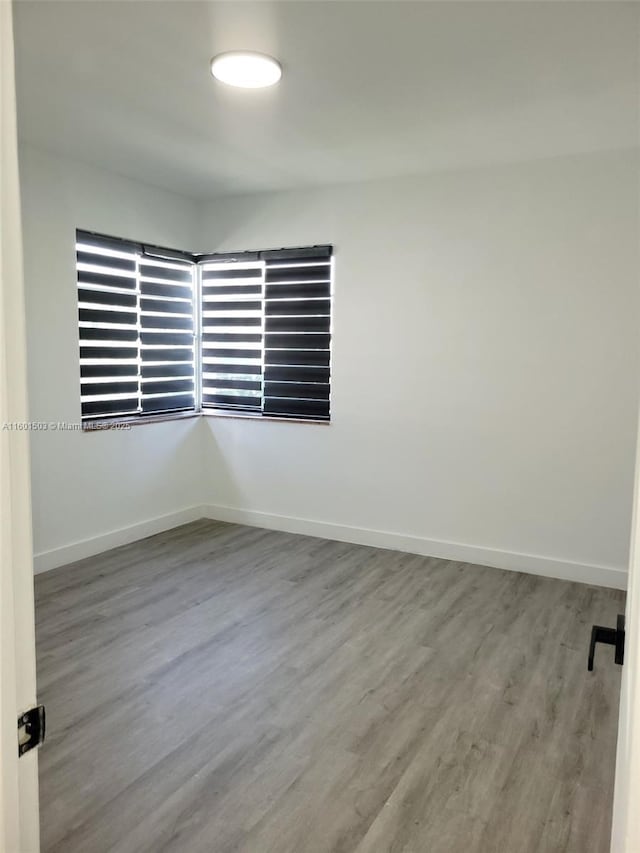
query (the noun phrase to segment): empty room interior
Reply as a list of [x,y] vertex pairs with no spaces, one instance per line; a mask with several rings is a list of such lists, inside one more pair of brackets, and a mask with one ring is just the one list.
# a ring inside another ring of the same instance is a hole
[[625,809],[616,774],[626,599],[632,539],[639,385],[639,4],[632,2],[244,2],[19,0],[12,3],[26,327],[38,700],[46,709],[46,738],[38,751],[41,851],[53,853],[600,853],[621,850]]

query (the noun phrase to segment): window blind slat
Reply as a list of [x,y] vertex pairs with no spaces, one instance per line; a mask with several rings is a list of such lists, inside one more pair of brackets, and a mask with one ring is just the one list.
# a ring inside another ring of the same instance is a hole
[[287,350],[277,349],[269,349],[265,351],[265,364],[270,365],[291,365],[295,366],[299,365],[325,367],[329,367],[330,359],[330,355],[329,351],[319,350],[305,350],[291,349]]
[[160,299],[162,298],[148,298],[142,297],[140,300],[140,307],[143,312],[165,315],[170,314],[183,314],[188,315],[190,322],[190,328],[193,328],[193,307],[191,301]]
[[228,408],[239,410],[261,409],[261,402],[259,397],[250,396],[241,394],[235,395],[230,395],[214,392],[203,392],[203,405]]
[[222,365],[208,362],[210,361],[204,358],[203,365],[203,385],[206,383],[204,377],[208,374],[241,374],[253,377],[258,376],[262,377],[262,368],[260,364],[237,364],[227,363]]
[[80,355],[81,359],[94,360],[98,359],[119,360],[127,359],[128,360],[133,360],[137,359],[138,353],[138,348],[134,346],[128,347],[118,346],[114,344],[113,346],[104,345],[96,346],[80,346]]
[[293,381],[289,382],[265,382],[265,396],[270,397],[329,400],[330,388],[329,383],[298,382]]
[[207,304],[214,303],[221,297],[226,297],[234,295],[245,296],[261,296],[262,292],[262,282],[257,283],[224,285],[207,286],[203,284],[202,291],[203,302]]
[[107,364],[83,364],[81,367],[81,379],[92,378],[137,377],[138,369],[137,364],[127,363],[116,364],[111,363]]
[[155,330],[148,330],[140,332],[140,341],[143,346],[158,346],[169,347],[173,346],[180,347],[193,347],[193,336],[192,332],[169,331]]
[[172,316],[168,314],[150,313],[141,313],[140,318],[141,325],[144,332],[152,329],[165,330],[193,330],[193,320],[191,316]]
[[80,288],[78,292],[78,299],[80,303],[87,303],[93,305],[104,305],[135,308],[137,303],[137,297],[135,293],[123,293],[118,291],[99,289],[92,289]]
[[192,360],[193,356],[193,349],[181,348],[174,347],[170,348],[142,347],[141,351],[142,367],[148,363],[167,362],[188,362]]
[[81,384],[81,393],[83,397],[88,396],[113,396],[123,394],[137,394],[138,388],[137,378],[131,381],[122,381],[116,382],[110,381],[85,382]]
[[168,364],[143,364],[141,367],[141,376],[143,380],[151,378],[161,378],[173,376],[180,377],[193,377],[193,366],[191,362],[175,362]]
[[277,366],[267,365],[265,368],[265,382],[284,382],[288,381],[295,382],[312,382],[329,383],[330,375],[329,368],[302,366]]
[[262,329],[263,321],[261,316],[244,316],[240,318],[233,316],[216,316],[207,318],[207,323],[203,325],[203,334],[205,330],[222,329],[231,327],[235,328],[240,327],[254,327],[258,329]]
[[185,378],[175,377],[161,380],[154,379],[150,380],[142,380],[142,390],[143,396],[158,394],[185,392],[193,394],[194,388],[194,383],[192,378]]
[[232,349],[228,348],[217,348],[212,344],[205,344],[203,347],[203,355],[206,356],[224,360],[231,359],[240,359],[261,362],[262,358],[262,349],[252,344],[245,348]]
[[240,279],[246,280],[250,282],[254,281],[261,285],[263,278],[263,268],[261,264],[255,264],[251,267],[246,263],[223,263],[217,264],[205,264],[202,268],[202,281],[204,286],[211,281],[229,282]]
[[244,333],[238,332],[203,332],[201,337],[204,345],[216,343],[247,343],[260,344],[263,338],[261,334],[252,333],[248,332]]
[[171,282],[183,282],[190,285],[192,281],[192,272],[191,265],[180,265],[165,263],[160,261],[152,263],[141,260],[140,265],[140,271],[141,281],[146,281],[155,279],[159,279]]
[[254,312],[258,315],[262,310],[262,303],[252,295],[250,299],[244,300],[238,299],[220,300],[210,303],[203,303],[203,316],[215,319],[216,314],[220,314],[226,316],[233,314],[241,318],[248,314],[246,312]]
[[266,302],[265,309],[266,316],[330,316],[330,312],[331,304],[329,299],[311,299],[281,300],[270,300]]
[[98,341],[103,342],[124,342],[133,343],[137,341],[138,337],[138,333],[137,328],[115,328],[108,326],[82,326],[79,330],[79,335],[81,343],[86,342]]
[[320,400],[287,400],[280,398],[265,398],[264,405],[264,414],[269,415],[283,417],[288,417],[329,420],[329,408],[328,401]]
[[295,331],[300,333],[313,332],[320,332],[329,333],[331,320],[330,315],[324,316],[308,316],[295,318],[295,324],[293,324],[290,317],[277,317],[269,316],[265,318],[265,327],[267,333],[276,332],[286,332]]
[[223,379],[217,378],[215,381],[215,388],[223,390],[231,389],[234,390],[241,390],[259,392],[261,391],[262,384],[259,379],[250,380],[246,379]]
[[127,415],[133,414],[137,411],[138,403],[138,396],[124,399],[118,399],[98,401],[92,401],[90,400],[82,402],[82,410],[83,416],[100,416],[104,417],[108,416]]
[[123,275],[118,275],[88,270],[78,269],[78,283],[88,285],[96,285],[107,288],[135,290],[137,286],[137,281],[135,276]]
[[178,298],[190,300],[192,299],[193,292],[191,287],[178,284],[149,281],[142,279],[140,286],[142,296],[148,296]]
[[137,315],[135,311],[123,311],[95,309],[80,308],[79,313],[79,318],[80,322],[100,324],[132,325],[137,326]]
[[307,282],[321,282],[330,281],[330,264],[326,263],[321,265],[289,263],[287,264],[280,264],[272,263],[267,265],[266,276],[266,280],[267,286],[276,282],[297,282],[301,280]]
[[142,414],[163,413],[173,411],[188,410],[192,410],[194,406],[192,393],[185,394],[165,395],[157,397],[147,397],[142,400]]
[[330,344],[330,335],[316,333],[300,334],[293,331],[289,333],[267,333],[265,336],[266,347],[270,349],[308,349],[329,350]]
[[135,258],[113,255],[113,254],[104,256],[95,252],[79,250],[76,254],[77,265],[81,264],[120,270],[130,273],[131,275],[135,275],[136,265]]
[[294,283],[281,283],[267,284],[266,289],[266,298],[275,300],[282,299],[295,299],[330,298],[330,281],[318,282],[299,282]]

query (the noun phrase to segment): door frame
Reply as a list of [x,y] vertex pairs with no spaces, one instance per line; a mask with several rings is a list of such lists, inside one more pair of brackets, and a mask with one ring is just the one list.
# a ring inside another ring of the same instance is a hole
[[18,759],[17,716],[36,703],[36,683],[29,435],[28,428],[10,429],[7,424],[28,424],[25,315],[17,138],[12,3],[0,0],[0,849],[5,853],[39,853],[39,820],[37,750],[32,750]]
[[640,849],[640,809],[630,807],[631,803],[640,803],[640,680],[637,675],[640,664],[640,434],[639,422],[635,468],[635,480],[625,624],[625,654],[621,685],[611,843],[611,853],[637,853]]

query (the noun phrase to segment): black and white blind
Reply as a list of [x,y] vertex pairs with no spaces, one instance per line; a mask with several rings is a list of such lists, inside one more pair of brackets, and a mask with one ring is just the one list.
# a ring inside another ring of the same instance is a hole
[[264,367],[263,349],[264,341],[264,263],[260,261],[204,262],[200,264],[201,288],[201,333],[202,407],[212,407],[260,414],[262,410]]
[[79,319],[82,418],[86,420],[143,416],[203,408],[261,416],[328,421],[330,417],[330,374],[332,282],[332,246],[208,255],[193,255],[79,231],[76,242]]
[[265,261],[265,309],[264,392],[263,411],[265,415],[328,420],[330,415],[331,268],[331,247],[318,247],[295,252],[279,251],[262,253]]
[[78,230],[76,237],[82,416],[85,420],[114,417],[132,417],[194,408],[194,264],[168,252],[167,257],[148,254],[143,246]]
[[140,304],[140,406],[143,414],[157,413],[194,408],[195,400],[194,326],[194,263],[175,260],[164,260],[147,256],[139,258]]
[[276,250],[206,257],[201,263],[202,312],[201,325],[202,349],[202,406],[276,417],[316,420],[330,420],[330,366],[332,267],[330,245],[298,249]]

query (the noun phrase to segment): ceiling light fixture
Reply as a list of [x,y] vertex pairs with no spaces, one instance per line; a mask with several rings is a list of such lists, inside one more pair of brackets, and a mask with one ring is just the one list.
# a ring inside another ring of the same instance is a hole
[[219,81],[232,86],[251,89],[270,87],[279,81],[282,75],[282,69],[280,63],[272,57],[260,53],[245,51],[235,51],[221,54],[213,58],[211,62],[211,74]]

